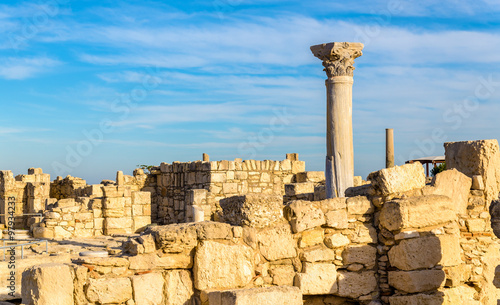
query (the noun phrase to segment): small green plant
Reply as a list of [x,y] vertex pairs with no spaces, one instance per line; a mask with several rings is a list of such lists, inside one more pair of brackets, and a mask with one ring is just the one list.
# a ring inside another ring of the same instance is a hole
[[141,164],[143,165],[135,165],[138,167],[142,169],[143,169],[146,174],[150,174],[151,173],[151,169],[155,166],[151,165],[147,165]]
[[437,174],[446,170],[446,163],[444,162],[440,164],[432,169],[431,170],[431,174],[433,177],[437,175]]

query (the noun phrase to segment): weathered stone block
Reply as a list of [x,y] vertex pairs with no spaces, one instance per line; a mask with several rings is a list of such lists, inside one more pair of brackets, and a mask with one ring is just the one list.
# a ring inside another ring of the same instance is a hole
[[297,305],[302,305],[302,294],[297,287],[285,286],[276,286],[272,287],[255,288],[247,289],[243,289],[220,291],[214,291],[208,293],[209,304],[220,305]]
[[326,237],[324,241],[325,244],[330,248],[337,248],[345,246],[349,244],[350,242],[349,238],[342,234],[338,233],[331,235]]
[[269,272],[273,279],[273,284],[276,285],[280,286],[282,285],[293,286],[295,274],[296,274],[293,266],[291,265],[275,265],[270,267]]
[[469,177],[476,175],[482,176],[485,188],[486,198],[488,202],[497,199],[500,188],[500,156],[498,140],[479,140],[477,141],[449,142],[444,144],[445,150],[445,157],[447,168],[450,169],[454,168],[463,173]]
[[260,249],[262,254],[267,260],[272,261],[282,259],[295,257],[297,255],[296,250],[296,242],[293,238],[289,225],[285,223],[271,228],[265,229],[257,233],[257,239],[260,245]]
[[434,236],[410,239],[401,241],[399,245],[392,247],[388,254],[389,259],[391,266],[395,267],[402,270],[413,270],[425,268],[431,268],[438,264],[442,258],[442,253],[441,244],[439,238]]
[[396,193],[401,193],[425,187],[425,175],[423,166],[418,162],[415,163],[383,169],[376,172],[370,173],[367,179],[371,181],[373,186],[377,192],[384,196]]
[[377,235],[377,230],[372,225],[367,223],[362,223],[364,224],[358,225],[356,226],[353,232],[349,235],[350,239],[353,243],[377,243],[378,240]]
[[389,285],[399,290],[409,293],[415,293],[427,291],[434,290],[438,288],[444,283],[445,277],[445,272],[442,270],[421,270],[419,271],[392,271],[388,272],[388,277]]
[[433,179],[431,186],[427,186],[423,189],[424,195],[428,195],[432,194],[437,195],[443,195],[451,198],[455,205],[456,212],[464,214],[467,212],[468,199],[471,186],[471,178],[468,177],[455,169],[451,169],[442,172],[436,175]]
[[139,205],[151,204],[151,193],[149,192],[144,192],[134,191],[136,192],[132,192],[131,195],[132,204]]
[[228,245],[213,241],[205,241],[197,248],[194,263],[194,277],[195,287],[200,290],[204,290],[214,288],[236,288],[245,286],[250,282],[254,275],[253,254],[251,248],[243,245]]
[[347,213],[345,209],[340,209],[342,210],[334,210],[328,211],[325,215],[326,225],[329,227],[339,229],[344,229],[348,227],[348,218]]
[[484,187],[484,182],[482,176],[478,175],[473,175],[472,178],[472,184],[471,189],[474,190],[484,190],[485,186]]
[[335,251],[330,249],[323,246],[316,246],[318,247],[314,247],[306,249],[305,249],[301,256],[301,260],[303,261],[310,262],[327,261],[331,261],[335,260]]
[[347,210],[349,214],[357,215],[370,214],[374,212],[374,207],[371,202],[367,197],[363,196],[358,196],[354,197],[351,197],[347,199]]
[[301,183],[302,182],[309,182],[318,183],[324,181],[325,181],[325,175],[323,171],[305,171],[307,172],[303,172],[297,173],[296,178],[297,182]]
[[162,249],[164,252],[175,253],[185,252],[189,252],[197,246],[197,232],[195,227],[191,225],[185,224],[171,224],[173,225],[161,226],[157,226],[150,228],[152,233],[155,238],[156,244],[158,249]]
[[191,279],[190,272],[186,270],[171,270],[164,273],[165,279],[165,303],[162,303],[162,305],[188,305],[192,304],[194,292],[193,283]]
[[338,295],[345,297],[353,298],[357,298],[363,295],[369,294],[377,290],[377,279],[374,272],[370,271],[367,271],[358,273],[354,272],[339,272],[338,282],[339,288]]
[[411,197],[408,199],[398,199],[387,202],[383,205],[380,217],[380,224],[387,229],[392,231],[401,229],[412,228],[419,228],[431,226],[448,222],[456,219],[457,215],[455,209],[454,203],[449,197],[440,195],[428,195],[426,196]]
[[122,218],[105,218],[104,223],[104,228],[107,229],[130,229],[132,226],[132,219],[124,217]]
[[21,291],[23,304],[30,305],[43,305],[47,304],[56,305],[73,305],[74,303],[73,291],[74,291],[72,274],[69,265],[52,263],[50,264],[36,265],[24,271],[22,275],[22,287]]
[[357,263],[362,264],[368,266],[375,266],[377,249],[375,247],[367,245],[353,245],[348,247],[343,251],[342,255],[344,264],[350,264]]
[[305,263],[303,267],[302,273],[298,273],[295,278],[295,286],[299,287],[303,295],[314,295],[333,294],[337,292],[337,275],[336,266],[331,263]]
[[[390,305],[424,305],[422,304],[429,305],[442,305],[444,300],[442,295],[436,294],[414,294],[416,295],[397,296],[393,296],[389,297]],[[463,304],[461,303],[451,303],[454,304]]]
[[255,227],[260,228],[267,227],[283,220],[283,197],[278,195],[256,194],[250,194],[243,196],[235,196],[220,200],[220,205],[223,210],[223,218],[225,222],[228,222],[234,225]]
[[149,273],[147,274],[137,275],[131,277],[133,290],[134,294],[135,305],[163,305],[163,294],[164,280],[163,276],[159,273]]
[[295,234],[296,233],[301,232],[311,228],[317,227],[325,224],[325,217],[323,212],[321,208],[315,202],[298,200],[290,202],[285,208],[284,211],[285,217],[290,223]]
[[89,284],[86,295],[89,301],[94,302],[98,302],[103,304],[112,303],[123,303],[131,299],[132,299],[132,287],[131,282],[129,278],[100,278],[98,279],[89,279]]
[[300,248],[304,248],[312,246],[319,244],[322,244],[324,239],[324,230],[322,229],[313,229],[306,231],[302,232],[302,235],[299,241],[299,246]]
[[295,196],[301,194],[307,194],[314,193],[314,183],[308,182],[304,182],[300,183],[296,183],[286,184],[285,187],[285,194],[288,196]]
[[54,238],[54,230],[46,227],[34,227],[33,230],[33,237],[35,238],[46,239],[50,239]]
[[232,228],[230,224],[225,223],[209,221],[204,221],[196,223],[191,224],[196,230],[197,236],[199,240],[222,239],[230,239],[233,237],[232,232]]

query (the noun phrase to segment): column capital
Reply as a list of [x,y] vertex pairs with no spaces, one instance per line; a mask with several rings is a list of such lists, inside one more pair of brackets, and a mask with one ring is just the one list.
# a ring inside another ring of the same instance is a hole
[[361,56],[364,45],[362,43],[342,42],[334,42],[330,43],[326,43],[312,46],[310,48],[315,57],[320,58],[323,62],[324,70],[327,74],[328,78],[339,76],[353,76],[354,65],[354,59]]

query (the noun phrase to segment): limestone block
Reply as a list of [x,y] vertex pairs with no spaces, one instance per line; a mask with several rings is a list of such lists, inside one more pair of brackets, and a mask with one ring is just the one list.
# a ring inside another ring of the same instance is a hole
[[136,275],[131,277],[135,305],[163,305],[163,292],[164,280],[163,276],[159,273],[146,273],[148,274]]
[[304,251],[301,255],[301,261],[312,262],[327,261],[331,261],[335,260],[336,255],[334,250],[327,248],[323,246],[317,246],[315,247],[309,248],[304,250]]
[[344,229],[348,227],[348,220],[347,211],[344,209],[340,210],[334,210],[328,211],[325,215],[326,225],[329,227],[339,229]]
[[479,140],[477,141],[449,142],[444,144],[445,150],[445,156],[446,164],[448,169],[454,168],[463,173],[469,177],[476,175],[482,176],[484,184],[487,202],[497,199],[500,188],[500,157],[499,146],[497,140]]
[[364,272],[339,272],[338,280],[338,284],[339,288],[338,295],[343,297],[356,298],[360,297],[360,296],[369,294],[377,290],[377,279],[374,272],[370,271],[366,271]]
[[401,241],[399,245],[392,247],[388,254],[389,259],[391,266],[395,267],[402,270],[414,270],[424,268],[431,268],[438,264],[442,258],[441,244],[439,238],[435,236],[429,236],[431,237],[415,238]]
[[293,286],[295,274],[296,274],[293,266],[291,265],[274,265],[269,268],[269,274],[272,276],[273,280],[273,284],[276,285],[280,286],[282,285]]
[[323,212],[316,202],[298,200],[290,202],[285,208],[284,213],[285,217],[290,223],[295,234],[296,233],[301,232],[311,228],[317,227],[325,224],[325,217]]
[[336,210],[340,210],[344,209],[344,211],[347,207],[347,198],[343,197],[339,198],[338,197],[336,198],[326,199],[319,201],[315,202],[316,205],[320,207],[323,212],[326,213],[329,211]]
[[374,211],[374,207],[371,202],[367,197],[363,196],[357,196],[355,197],[351,197],[347,199],[347,210],[349,214],[358,215],[368,214],[372,214]]
[[104,198],[102,202],[104,210],[105,209],[123,209],[125,206],[125,201],[123,197],[119,197],[121,198]]
[[434,290],[440,287],[444,283],[445,279],[445,272],[442,270],[421,270],[417,271],[388,271],[388,277],[389,285],[399,290],[409,293],[415,293],[427,291]]
[[73,280],[70,267],[68,265],[53,263],[48,264],[36,265],[25,270],[22,274],[22,287],[21,291],[23,304],[30,305],[43,305],[47,304],[56,305],[74,305],[74,300],[73,293],[74,289],[73,284]]
[[[444,302],[438,304],[441,305],[453,305],[457,304],[472,305],[479,305],[484,304],[474,298],[477,292],[474,288],[464,285],[463,286],[455,287],[448,289],[443,289],[442,291],[444,294]],[[493,300],[499,297],[492,296],[492,304],[498,303]],[[443,299],[443,297],[440,298]]]
[[[439,294],[415,294],[413,295],[397,296],[393,296],[389,297],[390,305],[424,305],[422,304],[429,305],[443,305],[443,296]],[[461,304],[465,304],[463,303],[451,303],[450,305]]]
[[34,227],[33,230],[33,236],[34,238],[45,239],[50,239],[54,238],[54,230],[46,227]]
[[193,296],[194,295],[193,282],[192,283],[190,272],[186,270],[171,270],[164,273],[165,280],[165,303],[162,303],[162,305],[188,305],[192,304]]
[[460,244],[460,240],[458,236],[454,235],[440,235],[438,236],[440,243],[440,248],[442,252],[441,259],[438,265],[445,266],[445,267],[452,266],[456,266],[462,263],[461,255],[462,251]]
[[74,215],[74,219],[77,220],[84,222],[82,221],[91,221],[93,218],[93,213],[89,212],[85,213],[78,213]]
[[474,190],[484,190],[485,186],[484,187],[484,182],[482,176],[478,175],[473,175],[472,178],[472,184],[471,189]]
[[297,305],[303,305],[302,294],[297,287],[285,286],[274,286],[272,287],[255,288],[245,289],[241,289],[221,291],[214,291],[208,293],[209,304],[220,305]]
[[103,216],[106,218],[118,218],[126,216],[126,212],[124,208],[119,208],[121,209],[104,209],[103,212]]
[[334,294],[338,291],[337,286],[337,275],[336,266],[331,263],[305,263],[303,267],[302,273],[298,273],[295,278],[295,286],[299,287],[303,295],[315,295]]
[[104,228],[107,229],[124,229],[131,228],[132,226],[132,219],[124,217],[122,218],[105,218],[104,223]]
[[342,234],[338,233],[331,235],[326,237],[324,241],[327,247],[332,248],[336,248],[343,247],[349,244],[350,242],[349,238]]
[[68,238],[72,236],[72,233],[66,230],[59,226],[55,226],[54,229],[54,237],[55,239],[59,239]]
[[382,195],[385,196],[396,193],[401,193],[425,187],[425,175],[423,166],[418,162],[384,169],[370,173],[367,179],[371,182],[374,189]]
[[196,230],[198,239],[200,240],[221,239],[230,239],[233,237],[232,232],[232,228],[229,224],[225,223],[209,221],[204,221],[195,223],[189,225],[193,226]]
[[204,241],[197,247],[195,257],[193,270],[195,287],[200,290],[204,290],[214,288],[236,288],[246,286],[252,279],[254,275],[253,253],[250,247],[242,245],[229,245],[213,241]]
[[468,177],[455,169],[447,170],[440,173],[435,176],[432,181],[431,186],[426,186],[423,190],[425,195],[435,194],[436,195],[443,195],[451,198],[456,208],[456,212],[459,213],[466,214],[467,212],[468,199],[470,191],[472,180]]
[[151,204],[151,193],[149,192],[142,192],[136,191],[131,193],[132,204],[139,205]]
[[161,249],[165,252],[174,253],[189,252],[197,246],[197,233],[195,227],[187,224],[173,224],[165,226],[155,226],[150,228],[152,233],[155,238],[157,248]]
[[235,196],[220,200],[220,205],[223,210],[223,218],[225,222],[228,222],[234,225],[255,227],[260,228],[267,227],[283,220],[283,197],[278,195],[256,194],[250,194],[243,196]]
[[377,234],[377,230],[370,224],[364,223],[356,226],[353,231],[349,236],[350,236],[350,240],[354,243],[377,243],[378,239]]
[[149,234],[144,235],[140,236],[136,239],[144,246],[144,252],[147,253],[152,253],[156,251],[156,246],[155,241],[153,235]]
[[89,281],[89,285],[86,293],[87,297],[90,302],[98,302],[103,304],[110,303],[122,303],[127,301],[132,298],[132,287],[131,282],[129,278],[104,278],[94,279],[90,278]]
[[305,162],[303,161],[292,161],[291,167],[292,173],[296,174],[305,171]]
[[368,266],[375,266],[377,250],[375,247],[367,245],[351,245],[344,250],[342,254],[344,264],[350,264],[357,263],[362,264]]
[[300,248],[304,248],[312,246],[319,244],[322,244],[324,239],[324,230],[322,229],[313,229],[306,231],[302,232],[302,235],[299,241],[299,246]]
[[76,202],[74,198],[70,198],[66,199],[61,199],[57,201],[57,207],[61,208],[68,207],[72,207],[76,205]]
[[285,194],[288,196],[295,196],[301,194],[307,194],[314,193],[314,183],[308,182],[304,182],[300,183],[294,183],[286,184],[285,187]]
[[467,219],[466,222],[467,227],[469,231],[469,232],[474,233],[484,232],[486,227],[486,221],[483,219]]
[[407,199],[398,199],[387,202],[383,205],[379,220],[381,225],[387,229],[392,231],[401,229],[412,228],[421,228],[445,223],[456,219],[457,215],[455,209],[454,202],[448,197],[440,195],[429,195],[425,196],[411,197]]
[[325,181],[325,175],[323,171],[308,171],[306,172],[301,172],[297,173],[296,178],[297,182],[301,183],[302,182],[309,182],[318,183],[324,181]]
[[156,265],[158,268],[167,269],[189,269],[193,267],[193,256],[189,254],[165,254],[157,259],[156,261]]
[[260,248],[261,253],[267,260],[272,261],[282,259],[295,257],[297,255],[296,248],[296,242],[293,238],[290,228],[289,224],[283,223],[285,224],[280,224],[273,227],[264,229],[257,233],[257,238]]
[[135,232],[139,231],[144,228],[151,224],[151,216],[135,216],[131,219],[133,219],[133,222],[132,231]]

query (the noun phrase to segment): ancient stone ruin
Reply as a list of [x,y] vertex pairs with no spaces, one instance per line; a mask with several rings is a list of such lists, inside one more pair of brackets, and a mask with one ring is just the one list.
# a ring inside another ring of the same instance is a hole
[[[428,182],[420,162],[393,167],[393,159],[387,158],[388,168],[371,173],[365,181],[353,175],[352,144],[352,123],[349,116],[338,115],[351,110],[353,61],[361,55],[362,44],[332,43],[312,47],[313,53],[323,61],[327,75],[328,131],[326,173],[306,171],[305,162],[299,160],[298,154],[287,154],[283,161],[258,160],[210,161],[205,154],[202,161],[163,163],[146,173],[138,168],[130,176],[118,171],[115,181],[104,180],[101,184],[88,185],[85,180],[69,176],[52,180],[38,168],[30,168],[27,175],[14,176],[11,171],[0,171],[0,214],[14,213],[13,222],[0,218],[10,238],[12,232],[27,234],[27,240],[20,240],[16,256],[3,249],[8,258],[0,263],[0,300],[16,300],[26,305],[320,305],[421,305],[494,305],[500,302],[500,245],[495,234],[500,234],[500,150],[497,140],[444,143],[447,169]],[[16,268],[13,276],[10,269],[12,263]],[[394,151],[389,144],[386,151]]]
[[[35,237],[49,239],[53,245],[103,239],[106,257],[82,256],[77,253],[58,255],[35,254],[19,262],[22,273],[19,290],[24,304],[329,304],[496,304],[500,296],[499,283],[500,247],[492,229],[497,222],[490,215],[498,216],[498,195],[500,188],[500,155],[497,140],[445,143],[447,165],[452,168],[438,174],[430,184],[425,184],[424,168],[418,163],[383,169],[369,175],[368,181],[346,190],[347,197],[325,199],[324,178],[320,172],[305,172],[305,164],[291,153],[285,161],[230,161],[163,164],[147,175],[137,169],[132,177],[118,172],[116,182],[106,181],[107,185],[88,185],[81,179],[69,177],[48,183],[48,176],[37,169],[15,178],[8,172],[2,172],[2,199],[14,192],[26,194],[18,205],[29,210],[34,206],[43,206],[43,217],[29,217],[31,230]],[[205,217],[194,222],[193,214],[200,208]],[[151,225],[149,219],[166,225]]]

